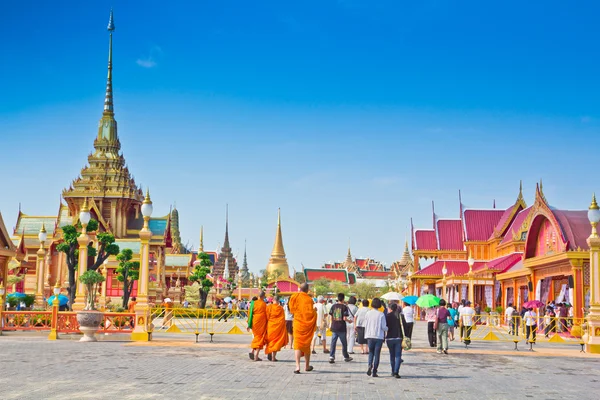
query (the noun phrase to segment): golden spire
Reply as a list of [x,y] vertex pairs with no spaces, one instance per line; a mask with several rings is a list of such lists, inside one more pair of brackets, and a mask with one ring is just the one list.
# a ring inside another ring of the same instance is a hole
[[204,252],[203,243],[203,226],[201,226],[200,233],[200,242],[199,249],[198,253],[202,253]]
[[112,115],[114,111],[113,108],[112,78],[112,34],[115,29],[113,18],[113,11],[111,8],[110,14],[109,21],[107,29],[109,32],[109,46],[108,65],[108,69],[106,89],[104,107],[104,114],[108,114]]
[[45,227],[45,223],[43,221],[42,226],[40,231],[41,233],[45,233],[47,232]]
[[278,275],[278,278],[289,278],[289,268],[284,250],[282,237],[281,224],[280,209],[278,209],[278,220],[276,236],[272,254],[266,269],[267,276]]
[[150,198],[149,189],[148,187],[146,193],[143,203],[144,204],[152,204],[152,202]]

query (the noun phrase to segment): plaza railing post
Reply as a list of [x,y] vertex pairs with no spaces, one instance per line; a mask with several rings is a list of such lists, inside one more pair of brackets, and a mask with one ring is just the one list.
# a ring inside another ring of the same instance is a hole
[[54,298],[52,304],[51,328],[51,330],[48,336],[48,340],[58,340],[58,319],[59,301],[60,287],[57,279],[56,284],[54,288]]
[[0,336],[4,335],[3,334],[4,318],[3,320],[4,302],[5,289],[2,282],[0,282]]

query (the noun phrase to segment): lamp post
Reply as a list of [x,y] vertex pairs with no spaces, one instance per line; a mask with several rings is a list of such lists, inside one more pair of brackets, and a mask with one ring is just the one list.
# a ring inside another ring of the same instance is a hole
[[589,333],[588,340],[586,347],[587,351],[593,353],[600,353],[600,261],[599,257],[600,253],[600,238],[597,231],[597,226],[600,221],[600,208],[597,203],[594,193],[588,212],[588,216],[591,226],[591,234],[587,240],[590,250],[590,310],[588,316]]
[[442,280],[442,298],[446,299],[446,279],[447,271],[446,264],[444,261],[442,272],[443,275]]
[[147,330],[148,291],[149,283],[149,244],[152,234],[149,228],[149,221],[153,211],[152,202],[150,198],[149,190],[147,190],[145,198],[141,207],[144,223],[142,230],[140,230],[139,235],[141,243],[140,256],[140,271],[138,284],[137,301],[135,306],[136,320],[134,331],[132,333],[132,340],[141,341],[149,341],[149,336]]
[[56,280],[56,283],[53,289],[54,298],[52,304],[51,328],[48,338],[48,340],[57,340],[58,338],[57,330],[58,324],[59,297],[60,291],[61,293],[61,288],[58,280]]
[[5,288],[2,282],[0,282],[0,336],[2,336],[3,327],[4,323],[4,318],[3,320],[2,314],[4,310],[4,302]]
[[44,271],[46,252],[44,246],[47,239],[47,233],[43,222],[38,237],[40,243],[40,247],[37,253],[37,262],[36,275],[37,281],[35,299],[35,303],[39,306],[43,306],[44,298],[44,278],[45,274]]
[[474,305],[474,274],[472,269],[475,262],[474,258],[470,255],[467,261],[469,266],[469,270],[468,277],[469,281],[468,296],[468,300],[472,303],[470,304]]
[[241,301],[242,295],[242,272],[238,272],[238,302]]
[[413,273],[412,270],[409,270],[407,274],[409,283],[409,295],[413,295],[413,286],[412,277]]
[[[85,198],[79,216],[82,227],[82,232],[77,239],[79,246],[78,272],[78,276],[82,276],[87,270],[89,235],[87,235],[87,226],[91,218],[91,216],[88,204],[87,198]],[[77,286],[75,303],[72,307],[74,311],[80,311],[84,309],[85,305],[85,285],[76,278],[76,288]]]
[[106,298],[107,282],[108,278],[107,271],[108,259],[104,261],[102,268],[102,274],[105,278],[101,285],[101,294],[99,302],[103,310],[106,308]]

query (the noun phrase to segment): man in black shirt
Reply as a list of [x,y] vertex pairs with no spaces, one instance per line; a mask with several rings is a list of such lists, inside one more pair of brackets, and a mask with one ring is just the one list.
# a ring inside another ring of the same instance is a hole
[[333,364],[335,361],[335,352],[338,338],[342,344],[342,351],[345,361],[348,362],[352,360],[347,351],[346,322],[351,322],[350,315],[348,307],[344,303],[345,296],[342,292],[337,295],[338,302],[331,307],[329,314],[331,319],[330,329],[332,333],[332,337],[330,345],[330,357],[329,362]]

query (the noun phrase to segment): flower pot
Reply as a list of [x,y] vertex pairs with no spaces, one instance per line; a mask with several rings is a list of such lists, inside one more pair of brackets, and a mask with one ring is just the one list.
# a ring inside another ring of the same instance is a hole
[[77,314],[77,320],[79,324],[79,329],[84,335],[79,341],[86,342],[94,342],[98,340],[95,337],[95,333],[99,328],[102,322],[103,317],[103,313],[96,311],[78,311]]

